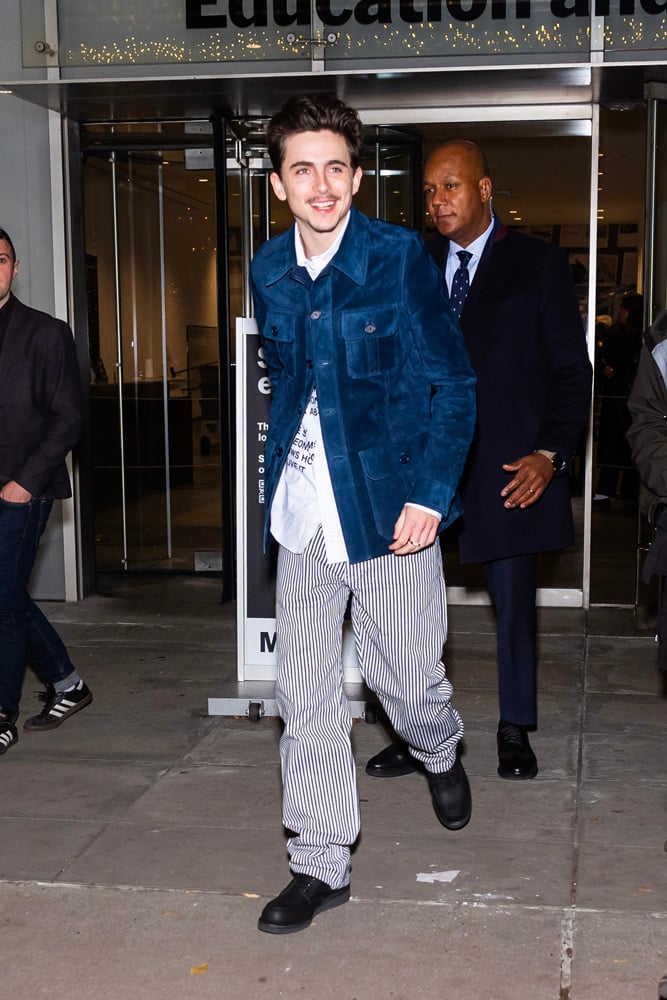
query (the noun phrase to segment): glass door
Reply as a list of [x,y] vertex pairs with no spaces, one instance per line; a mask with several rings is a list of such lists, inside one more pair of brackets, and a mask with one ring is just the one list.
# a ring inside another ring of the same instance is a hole
[[646,204],[647,216],[645,283],[647,302],[647,316],[650,322],[667,306],[667,172],[665,168],[665,158],[667,154],[667,86],[651,84],[649,90],[647,151],[648,155]]
[[[667,87],[663,84],[650,84],[647,93],[648,101],[646,139],[646,222],[644,271],[644,296],[645,300],[644,321],[646,326],[650,325],[667,306],[667,176],[664,166],[667,149]],[[651,541],[652,531],[648,521],[637,511],[637,552],[634,602],[639,621],[652,627],[658,610],[659,600],[658,582],[656,576],[646,585],[640,579],[645,556]]]
[[639,357],[646,312],[642,274],[644,268],[645,224],[645,160],[647,119],[645,108],[600,109],[600,139],[598,155],[598,219],[597,238],[598,256],[595,309],[590,318],[595,345],[591,525],[591,604],[633,606],[636,601],[639,521],[638,514],[638,477],[633,465],[626,435],[630,420],[627,401]]
[[[557,109],[553,109],[554,119],[537,122],[499,120],[482,123],[452,123],[424,126],[424,158],[437,144],[454,139],[470,139],[481,147],[489,162],[493,185],[493,210],[503,223],[528,235],[560,247],[568,256],[583,312],[587,311],[587,303],[594,283],[596,246],[590,236],[592,224],[591,217],[590,179],[594,155],[592,147],[596,140],[592,108],[582,120],[559,119]],[[570,479],[575,526],[575,545],[570,549],[541,555],[538,566],[538,602],[545,606],[580,607],[586,604],[588,558],[587,541],[586,469],[590,464],[588,437],[582,434]],[[458,604],[487,603],[488,594],[481,566],[459,564],[455,530],[445,540],[445,559],[449,599]],[[430,217],[424,215],[425,238],[433,231]]]
[[[579,119],[572,119],[570,109],[560,117],[556,108],[552,119],[526,122],[518,108],[511,111],[511,121],[498,110],[498,121],[472,124],[464,120],[456,121],[456,111],[448,110],[448,123],[420,124],[418,112],[412,114],[413,126],[392,125],[390,113],[368,124],[364,176],[355,204],[362,212],[421,230],[428,239],[430,222],[424,213],[421,195],[423,161],[433,147],[447,139],[466,138],[479,142],[491,162],[494,178],[494,209],[506,223],[562,247],[569,257],[584,312],[595,298],[597,241],[589,235],[596,232],[596,203],[591,197],[593,175],[597,180],[597,138],[593,108],[587,108]],[[243,135],[229,180],[230,201],[242,207],[235,223],[240,243],[244,232],[251,234],[229,284],[244,287],[250,259],[259,242],[288,227],[292,220],[284,204],[273,198],[266,178],[270,170],[263,144],[263,122],[253,122],[254,136]],[[572,477],[572,488],[576,527],[576,543],[572,550],[543,557],[540,570],[540,599],[543,604],[580,607],[588,602],[590,521],[590,507],[585,501],[592,459],[590,443],[583,434]],[[480,603],[489,600],[480,569],[459,565],[455,542],[447,553],[449,597],[455,603]],[[237,298],[244,310],[237,315],[251,315],[247,290]]]
[[86,263],[89,311],[90,376],[96,571],[218,571],[222,560],[221,498],[219,382],[220,378],[216,260],[216,212],[211,130],[206,123],[195,139],[187,136],[183,125],[92,127],[86,131],[83,177]]

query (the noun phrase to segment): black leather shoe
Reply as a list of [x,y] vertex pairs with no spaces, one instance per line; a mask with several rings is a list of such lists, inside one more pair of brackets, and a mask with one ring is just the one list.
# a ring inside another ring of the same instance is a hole
[[501,778],[513,780],[521,780],[534,778],[538,772],[538,765],[536,757],[531,747],[525,727],[501,721],[498,728],[497,740],[499,764],[498,773]]
[[258,929],[267,933],[284,934],[300,931],[310,925],[314,916],[323,911],[346,903],[350,897],[350,888],[349,884],[337,890],[331,889],[329,885],[319,879],[303,874],[297,874],[283,891],[274,899],[266,905],[258,921]]
[[462,763],[457,756],[456,762],[452,768],[445,772],[435,773],[427,772],[427,777],[430,788],[435,814],[442,825],[451,830],[457,830],[463,828],[470,820],[472,805],[470,785]]
[[365,769],[368,775],[374,777],[393,777],[405,775],[417,771],[417,764],[410,755],[407,745],[401,741],[395,741],[369,760]]

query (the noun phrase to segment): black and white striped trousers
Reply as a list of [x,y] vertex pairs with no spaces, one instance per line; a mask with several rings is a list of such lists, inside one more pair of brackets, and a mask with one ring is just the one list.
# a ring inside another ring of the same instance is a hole
[[358,836],[360,824],[355,765],[350,744],[351,714],[343,691],[342,630],[348,599],[352,593],[351,611],[359,666],[367,685],[377,694],[393,726],[427,770],[439,772],[451,769],[463,730],[462,720],[451,704],[452,686],[446,678],[442,655],[447,632],[446,597],[440,545],[436,544],[408,556],[389,555],[355,564],[328,564],[321,528],[302,554],[279,547],[277,583],[277,702],[285,726],[280,746],[283,780],[283,823],[293,834],[287,842],[292,871],[318,877],[335,889],[349,882],[350,848]]

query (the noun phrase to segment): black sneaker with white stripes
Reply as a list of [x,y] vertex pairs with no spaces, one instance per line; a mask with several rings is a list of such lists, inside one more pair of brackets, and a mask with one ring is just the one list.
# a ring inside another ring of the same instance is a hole
[[93,698],[92,693],[81,679],[71,691],[63,692],[56,692],[52,686],[48,684],[46,693],[40,696],[45,702],[45,707],[39,714],[28,719],[24,724],[23,729],[30,732],[48,731],[57,728],[70,716],[84,708],[92,702]]
[[13,745],[18,742],[18,735],[16,727],[12,723],[0,721],[0,755],[4,754]]

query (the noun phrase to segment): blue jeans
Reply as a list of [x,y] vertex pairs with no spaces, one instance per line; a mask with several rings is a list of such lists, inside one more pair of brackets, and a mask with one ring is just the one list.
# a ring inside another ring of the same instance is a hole
[[45,529],[52,506],[52,500],[33,499],[27,503],[13,503],[0,499],[0,707],[11,714],[17,713],[26,663],[30,663],[41,681],[62,690],[77,682],[79,678],[60,637],[27,593],[27,588],[34,564],[40,539]]

